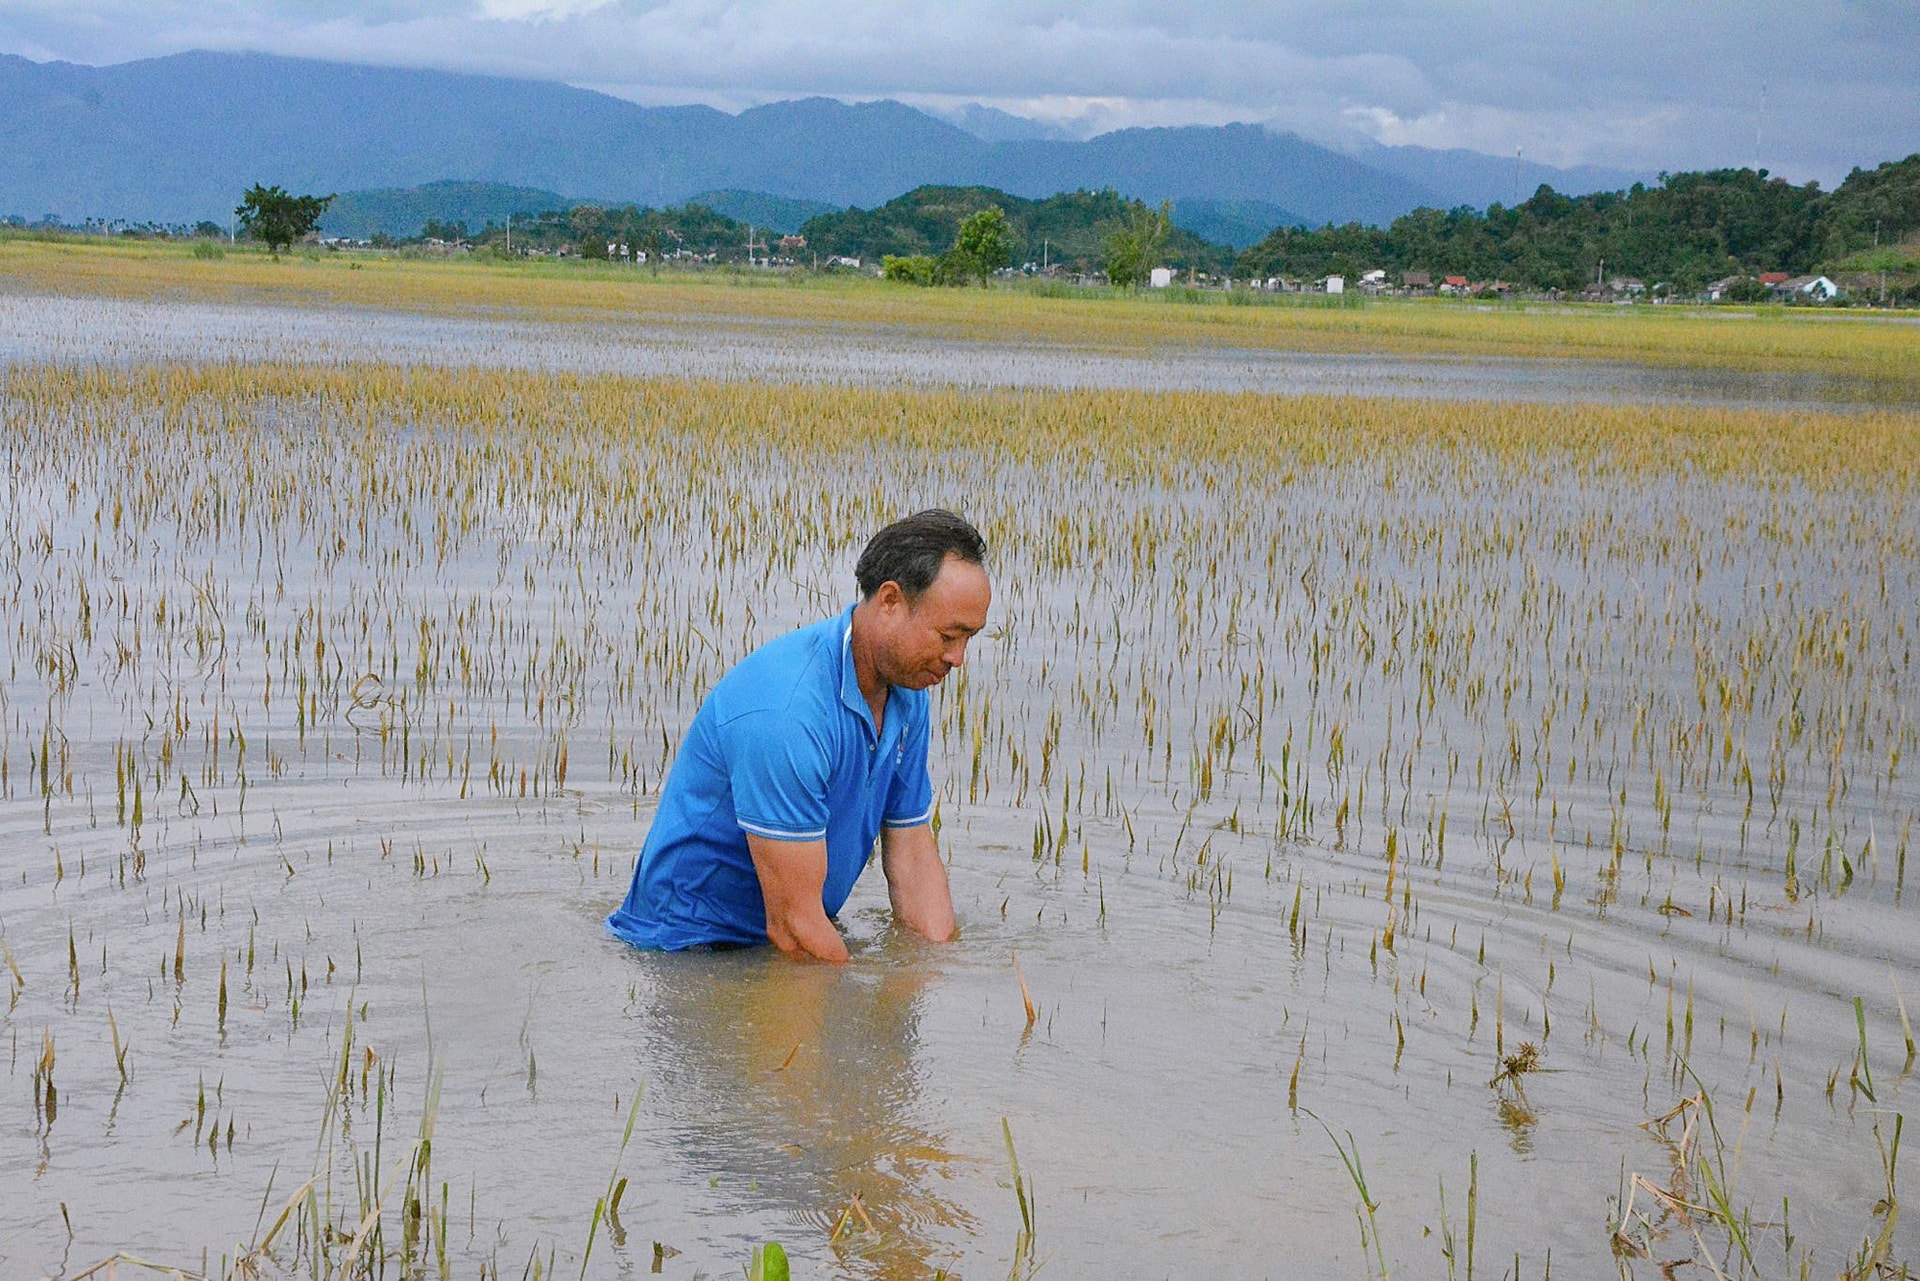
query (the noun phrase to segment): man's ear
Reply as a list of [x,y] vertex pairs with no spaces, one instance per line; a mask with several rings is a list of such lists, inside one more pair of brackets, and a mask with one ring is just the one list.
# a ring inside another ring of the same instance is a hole
[[876,603],[888,612],[905,607],[907,603],[904,593],[899,584],[893,580],[888,580],[880,585],[876,590],[873,598]]

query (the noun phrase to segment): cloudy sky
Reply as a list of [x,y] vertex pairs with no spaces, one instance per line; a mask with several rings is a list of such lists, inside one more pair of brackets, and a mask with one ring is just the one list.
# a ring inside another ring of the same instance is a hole
[[245,50],[562,81],[650,104],[701,102],[731,110],[814,93],[850,100],[889,97],[938,110],[976,102],[1063,125],[1077,136],[1138,124],[1262,122],[1320,140],[1465,147],[1559,164],[1586,162],[1653,171],[1760,164],[1793,179],[1835,184],[1849,169],[1920,152],[1920,0],[1803,0],[1767,4],[1707,0],[1378,0],[1363,5],[1280,0],[948,0],[938,5],[887,0],[341,0],[0,0],[0,52],[100,65],[192,49]]

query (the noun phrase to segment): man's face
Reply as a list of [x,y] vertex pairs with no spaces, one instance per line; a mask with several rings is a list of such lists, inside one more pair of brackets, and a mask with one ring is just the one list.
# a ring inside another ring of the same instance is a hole
[[875,660],[882,676],[890,684],[912,689],[930,688],[963,663],[968,641],[984,627],[991,598],[990,583],[983,568],[949,554],[934,581],[910,604],[893,583],[882,587],[883,617],[888,625]]

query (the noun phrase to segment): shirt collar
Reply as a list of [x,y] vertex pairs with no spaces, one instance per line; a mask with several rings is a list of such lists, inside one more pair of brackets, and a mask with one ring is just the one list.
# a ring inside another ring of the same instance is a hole
[[843,705],[856,714],[869,734],[877,739],[870,708],[859,686],[856,667],[851,654],[851,635],[854,606],[849,606],[840,617],[839,672],[840,696]]

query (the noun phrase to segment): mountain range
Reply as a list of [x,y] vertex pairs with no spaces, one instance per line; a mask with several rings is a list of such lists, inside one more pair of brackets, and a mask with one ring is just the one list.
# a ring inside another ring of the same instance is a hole
[[[366,240],[381,234],[404,240],[421,234],[428,223],[461,224],[469,233],[508,225],[510,217],[523,222],[531,215],[571,209],[580,205],[617,203],[598,198],[570,196],[548,190],[487,182],[442,180],[405,188],[364,189],[337,193],[318,223],[323,235]],[[811,217],[839,212],[841,206],[750,191],[726,189],[697,193],[675,204],[700,205],[740,223],[780,235],[795,232]]]
[[101,67],[0,56],[0,215],[170,223],[228,219],[241,193],[257,181],[312,193],[411,188],[441,180],[497,184],[602,201],[663,207],[715,192],[777,197],[836,208],[871,207],[925,183],[984,185],[1027,197],[1109,188],[1152,203],[1170,199],[1236,242],[1278,222],[1382,224],[1418,206],[1486,205],[1547,182],[1568,193],[1625,186],[1641,175],[1595,170],[1561,170],[1472,153],[1379,147],[1352,155],[1253,124],[1124,129],[1081,141],[1058,136],[1058,129],[982,106],[956,113],[959,125],[892,100],[848,104],[823,97],[777,102],[733,115],[703,106],[644,107],[602,93],[556,84],[434,71],[358,66],[260,54],[188,53]]

